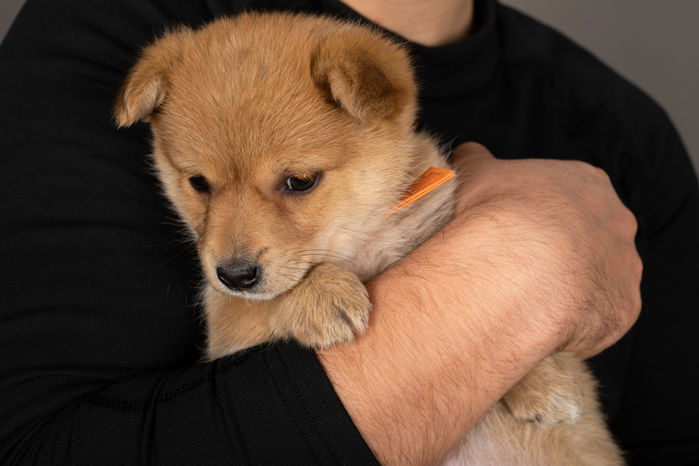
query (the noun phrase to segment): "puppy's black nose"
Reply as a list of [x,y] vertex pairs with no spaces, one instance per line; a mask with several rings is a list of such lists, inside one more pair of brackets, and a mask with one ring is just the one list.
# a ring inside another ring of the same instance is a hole
[[228,288],[235,291],[245,290],[253,287],[258,283],[261,273],[260,267],[254,264],[235,262],[222,264],[217,267],[216,271],[218,279]]

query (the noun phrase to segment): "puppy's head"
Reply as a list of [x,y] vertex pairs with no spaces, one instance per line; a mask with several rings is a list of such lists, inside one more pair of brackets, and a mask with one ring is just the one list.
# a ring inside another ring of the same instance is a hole
[[145,49],[126,81],[116,103],[115,117],[120,128],[142,120],[150,122],[154,138],[154,159],[166,192],[196,238],[203,269],[211,284],[222,291],[255,299],[270,299],[294,287],[315,263],[330,261],[352,270],[352,259],[379,226],[386,213],[399,201],[412,167],[416,90],[407,53],[398,45],[367,28],[323,18],[277,14],[245,14],[231,19],[219,20],[200,30],[183,29],[166,35]]

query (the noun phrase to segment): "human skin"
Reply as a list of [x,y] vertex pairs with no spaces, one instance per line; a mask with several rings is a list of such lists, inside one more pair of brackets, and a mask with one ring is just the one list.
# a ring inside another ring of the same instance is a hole
[[449,225],[387,272],[367,284],[374,306],[368,331],[351,344],[319,351],[317,355],[343,404],[379,461],[385,464],[435,464],[458,443],[493,404],[542,359],[557,350],[574,351],[582,357],[593,356],[616,341],[633,325],[640,311],[641,262],[634,245],[636,220],[620,201],[604,172],[582,162],[546,160],[497,160],[482,146],[471,143],[456,148],[453,157],[460,181],[456,216]]
[[473,17],[473,0],[341,0],[347,5],[376,24],[401,36],[413,42],[427,46],[439,46],[457,42],[464,39],[470,33]]

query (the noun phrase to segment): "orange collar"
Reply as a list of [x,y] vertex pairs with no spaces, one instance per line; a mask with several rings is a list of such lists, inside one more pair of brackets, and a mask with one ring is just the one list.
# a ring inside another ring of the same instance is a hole
[[453,169],[448,169],[429,167],[410,187],[406,193],[406,197],[386,216],[390,216],[429,193],[447,181],[455,177],[455,173]]

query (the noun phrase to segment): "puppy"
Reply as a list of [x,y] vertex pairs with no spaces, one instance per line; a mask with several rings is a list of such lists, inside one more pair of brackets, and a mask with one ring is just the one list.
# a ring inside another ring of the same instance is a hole
[[[454,183],[449,183],[390,216],[408,188],[428,167],[449,167],[432,137],[414,130],[417,91],[408,54],[401,46],[366,27],[324,18],[300,15],[246,13],[231,19],[218,20],[197,31],[185,28],[167,34],[145,49],[126,81],[116,103],[115,118],[121,128],[142,120],[149,121],[154,136],[153,157],[166,194],[194,237],[207,283],[203,292],[208,333],[208,356],[211,360],[265,342],[291,338],[314,349],[348,341],[365,330],[371,307],[363,282],[385,270],[444,226],[453,215]],[[581,361],[560,353],[545,360],[490,410],[447,461],[454,464],[623,464],[621,456],[605,426],[596,402],[595,383]]]

